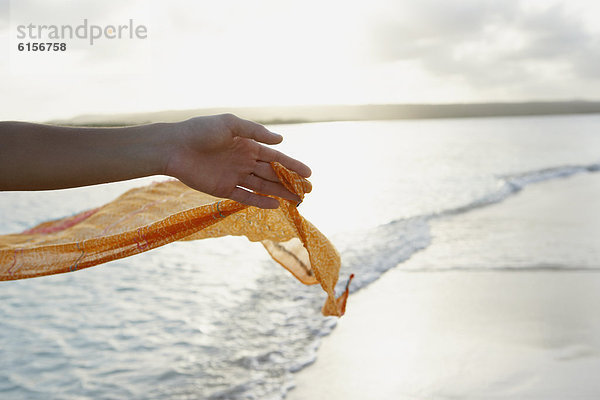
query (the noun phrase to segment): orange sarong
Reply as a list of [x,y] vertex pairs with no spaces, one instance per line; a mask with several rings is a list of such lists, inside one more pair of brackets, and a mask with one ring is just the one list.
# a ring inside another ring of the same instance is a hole
[[[246,236],[250,241],[260,241],[273,258],[306,285],[319,283],[328,296],[322,310],[323,315],[340,316],[344,314],[348,288],[339,298],[335,299],[334,290],[339,275],[340,261],[339,254],[327,238],[309,222],[300,215],[293,202],[278,198],[280,205],[278,209],[267,210],[245,205],[232,200],[220,199],[192,189],[180,182],[172,180],[130,190],[106,205],[65,218],[46,222],[21,233],[0,236],[0,280],[13,280],[74,271],[143,252],[179,240],[193,240],[230,235]],[[307,180],[277,163],[270,163],[284,187],[302,197],[311,190],[311,185]]]

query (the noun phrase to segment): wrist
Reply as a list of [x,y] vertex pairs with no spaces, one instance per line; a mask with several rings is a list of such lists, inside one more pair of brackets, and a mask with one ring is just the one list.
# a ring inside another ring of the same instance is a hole
[[193,134],[193,129],[188,119],[183,121],[164,124],[162,143],[161,174],[179,179],[178,173],[181,169],[181,165],[180,161],[182,154],[189,153],[189,139]]
[[145,132],[144,135],[147,140],[146,145],[146,152],[148,155],[148,164],[151,170],[149,175],[168,175],[168,169],[169,159],[175,151],[179,128],[177,123],[153,123],[144,127]]

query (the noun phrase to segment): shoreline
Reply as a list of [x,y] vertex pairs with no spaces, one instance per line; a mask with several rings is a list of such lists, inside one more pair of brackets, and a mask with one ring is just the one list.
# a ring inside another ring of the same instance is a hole
[[120,126],[135,125],[159,122],[171,122],[180,121],[194,117],[226,113],[233,113],[241,117],[266,125],[276,125],[321,122],[352,121],[409,120],[450,119],[505,117],[588,115],[600,114],[600,101],[583,101],[549,101],[503,102],[419,104],[379,104],[333,105],[266,106],[260,107],[223,107],[124,113],[120,114],[86,114],[67,119],[57,119],[45,122],[51,124],[74,126]]
[[[600,265],[576,265],[577,254],[585,254],[593,260],[600,260],[592,251],[600,251],[593,239],[600,230],[600,217],[595,214],[596,205],[600,199],[600,178],[594,174],[581,175],[532,185],[507,200],[463,214],[446,217],[431,223],[433,241],[431,245],[365,288],[350,296],[346,315],[340,319],[334,331],[323,339],[315,363],[295,374],[296,387],[287,394],[286,399],[295,400],[314,398],[344,399],[519,398],[536,399],[559,398],[597,398],[600,393],[600,383],[593,372],[600,370],[600,322],[597,318],[597,306],[600,302],[600,269],[584,269]],[[531,252],[541,251],[535,246],[543,242],[561,244],[550,247],[550,254],[538,254],[540,259],[531,259]],[[499,268],[522,265],[522,269],[476,270],[479,265],[494,261]],[[559,260],[551,270],[539,268],[545,258]],[[435,269],[440,265],[455,269]]]

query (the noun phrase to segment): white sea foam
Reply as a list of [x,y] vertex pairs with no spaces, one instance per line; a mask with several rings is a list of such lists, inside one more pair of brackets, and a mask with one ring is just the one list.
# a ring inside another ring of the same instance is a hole
[[498,177],[497,189],[490,192],[464,205],[447,209],[427,216],[430,218],[457,214],[502,201],[508,197],[517,193],[528,185],[555,179],[565,178],[580,173],[591,173],[600,171],[600,163],[592,163],[585,165],[571,165],[548,168],[501,176]]

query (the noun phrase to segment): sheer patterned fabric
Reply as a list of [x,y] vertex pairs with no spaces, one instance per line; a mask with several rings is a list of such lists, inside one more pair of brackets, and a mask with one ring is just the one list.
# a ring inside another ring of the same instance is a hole
[[[196,240],[230,235],[245,236],[250,240],[261,242],[273,258],[303,283],[309,285],[319,283],[328,296],[321,312],[325,315],[341,316],[344,312],[349,288],[336,300],[334,290],[339,275],[340,257],[333,245],[318,229],[300,215],[294,202],[278,198],[281,207],[271,210],[259,209],[232,200],[216,198],[194,190],[177,181],[166,181],[130,190],[106,205],[65,218],[46,222],[21,233],[0,236],[0,280],[14,280],[75,271],[136,254],[179,240]],[[307,180],[277,163],[271,163],[284,187],[302,197],[311,190],[311,185]]]

